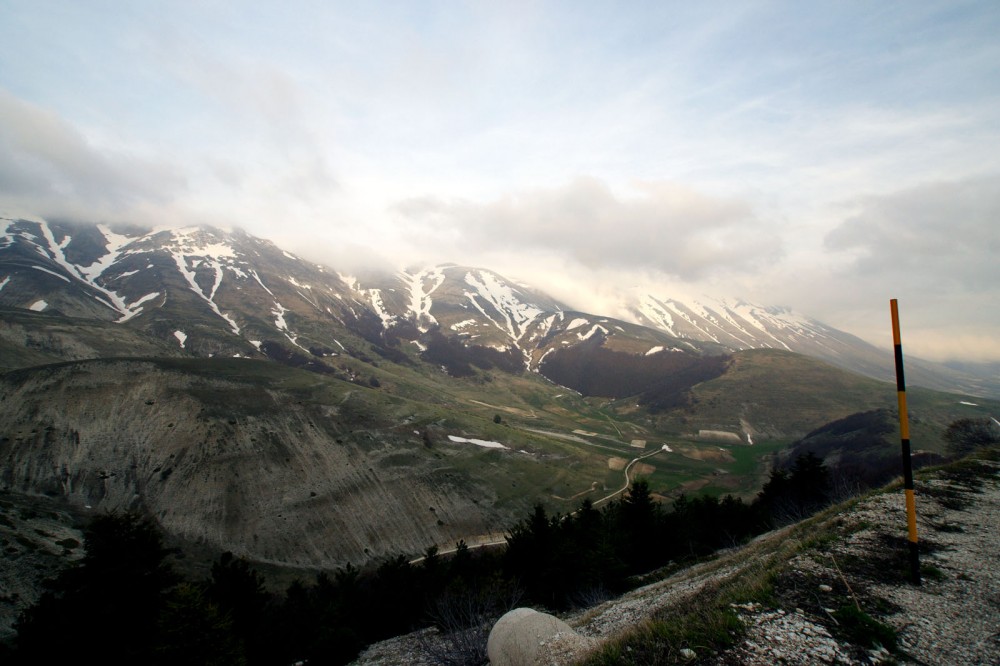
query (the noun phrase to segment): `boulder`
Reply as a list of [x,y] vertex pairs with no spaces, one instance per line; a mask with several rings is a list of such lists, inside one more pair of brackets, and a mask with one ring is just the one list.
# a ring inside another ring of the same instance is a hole
[[563,621],[551,615],[528,608],[517,608],[507,613],[496,622],[488,638],[487,651],[491,666],[530,666],[569,663],[594,645],[594,640],[580,635]]

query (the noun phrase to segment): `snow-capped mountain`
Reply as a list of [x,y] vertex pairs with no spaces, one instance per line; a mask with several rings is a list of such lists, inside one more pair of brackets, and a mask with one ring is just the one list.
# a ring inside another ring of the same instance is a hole
[[[663,354],[715,355],[752,348],[775,348],[809,355],[867,375],[890,380],[892,372],[891,358],[862,340],[786,309],[711,298],[687,299],[638,292],[623,306],[624,320],[577,311],[537,290],[488,270],[451,264],[407,269],[390,274],[347,275],[302,259],[243,231],[202,227],[143,229],[0,218],[0,306],[110,323],[149,336],[178,354],[262,357],[327,372],[341,353],[364,359],[373,353],[394,362],[425,361],[457,375],[497,367],[512,372],[535,371],[561,382],[569,381],[554,368],[580,367],[583,355],[618,354],[617,360],[643,358],[642,372],[653,374],[676,368],[679,357],[663,361]],[[916,363],[910,379],[931,387],[969,390],[974,387],[955,371]],[[122,348],[120,355],[140,352]],[[589,377],[590,390],[600,392]]]
[[513,282],[492,271],[449,264],[434,267],[408,270],[373,280],[371,286],[365,287],[355,284],[371,308],[378,313],[388,331],[410,337],[413,344],[434,355],[431,347],[442,339],[458,341],[466,348],[480,349],[507,358],[510,364],[545,374],[544,363],[554,353],[586,344],[633,355],[649,355],[668,350],[699,354],[725,351],[712,341],[687,340],[648,326],[575,311],[530,286]]
[[81,226],[38,221],[0,220],[0,306],[25,308],[39,312],[105,320],[141,330],[197,355],[292,355],[320,357],[345,350],[339,339],[348,328],[362,329],[374,315],[336,274],[281,250],[271,243],[241,232],[202,227],[144,230],[113,230],[103,225]]
[[491,271],[448,264],[426,268],[404,270],[392,275],[374,279],[372,287],[361,289],[371,307],[378,312],[387,328],[404,322],[413,324],[422,334],[437,326],[467,339],[505,349],[520,344],[545,316],[563,311],[565,306],[525,285],[518,285]]
[[760,348],[771,348],[796,352],[817,358],[870,375],[883,375],[887,369],[880,351],[856,337],[783,307],[764,306],[741,300],[716,299],[707,296],[681,299],[642,293],[634,295],[624,308],[637,322],[679,337],[714,342],[733,351]]

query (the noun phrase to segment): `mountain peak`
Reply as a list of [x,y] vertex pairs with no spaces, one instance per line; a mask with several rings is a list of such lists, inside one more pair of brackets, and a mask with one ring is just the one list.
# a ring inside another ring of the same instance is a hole
[[[424,356],[432,332],[469,349],[480,348],[505,355],[505,364],[536,371],[560,349],[597,341],[608,350],[643,355],[654,349],[684,349],[720,353],[757,348],[774,348],[802,353],[881,379],[891,379],[892,365],[879,350],[850,335],[783,307],[759,305],[743,298],[693,297],[676,291],[631,289],[617,307],[621,321],[580,312],[571,318],[588,321],[586,330],[568,330],[565,316],[573,309],[531,286],[507,278],[490,269],[447,262],[430,266],[414,264],[394,273],[373,270],[350,276],[312,263],[240,229],[197,225],[155,228],[0,218],[0,305],[117,322],[145,330],[161,340],[177,343],[187,352],[252,356],[271,355],[304,364],[345,351],[352,335],[359,345],[370,344],[398,359],[413,354]],[[912,376],[932,387],[968,389],[978,385],[959,378],[956,371],[944,369],[935,380],[929,372]],[[387,351],[405,342],[411,346]]]

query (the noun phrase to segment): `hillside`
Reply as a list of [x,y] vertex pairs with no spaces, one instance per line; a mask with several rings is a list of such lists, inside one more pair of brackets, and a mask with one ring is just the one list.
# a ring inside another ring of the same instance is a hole
[[[534,494],[549,488],[590,487],[592,476],[578,480],[586,455],[568,464],[556,445],[541,449],[525,438],[504,437],[505,451],[462,443],[461,436],[501,439],[502,428],[483,416],[439,418],[450,411],[445,404],[391,397],[367,385],[359,385],[269,363],[235,359],[212,361],[180,359],[85,361],[12,372],[0,378],[3,487],[20,492],[58,496],[99,511],[141,507],[155,517],[169,533],[266,562],[328,568],[402,552],[419,552],[425,547],[499,529],[528,508]],[[519,481],[532,483],[527,494],[513,493]]]
[[[462,538],[472,543],[493,538],[538,501],[554,512],[573,510],[584,497],[596,502],[621,490],[627,469],[648,479],[654,492],[666,498],[693,491],[751,496],[759,489],[775,452],[832,420],[877,407],[891,409],[893,388],[787,352],[755,351],[736,354],[721,376],[682,390],[689,397],[681,407],[650,412],[634,401],[579,396],[534,374],[481,373],[443,383],[439,375],[416,366],[341,361],[330,373],[311,372],[262,360],[177,358],[84,360],[11,371],[0,377],[0,452],[5,458],[0,484],[10,492],[58,497],[101,511],[140,507],[151,513],[174,538],[232,551],[256,561],[299,567],[331,568],[401,553],[418,554],[433,543],[446,549]],[[916,446],[940,450],[943,428],[955,418],[996,413],[996,405],[930,392],[913,392],[912,408]]]
[[[925,471],[917,476],[917,504],[923,583],[919,588],[908,582],[905,545],[906,521],[902,493],[897,485],[857,498],[802,522],[765,535],[744,546],[719,553],[713,559],[675,573],[665,572],[662,579],[594,608],[564,618],[586,641],[553,640],[544,663],[588,666],[676,664],[748,665],[839,663],[964,664],[997,662],[1000,656],[996,627],[1000,625],[1000,611],[995,600],[1000,506],[1000,454],[994,451],[939,469]],[[431,664],[426,655],[436,639],[433,631],[402,637],[372,647],[355,662],[357,666],[382,666],[396,663]]]

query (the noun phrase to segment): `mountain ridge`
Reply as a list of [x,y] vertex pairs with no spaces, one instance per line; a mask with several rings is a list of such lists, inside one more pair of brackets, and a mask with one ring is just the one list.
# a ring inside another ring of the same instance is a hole
[[[48,311],[127,324],[198,355],[223,354],[273,358],[318,367],[316,360],[341,353],[362,353],[344,339],[361,338],[399,362],[405,355],[393,346],[423,355],[433,330],[465,347],[479,347],[499,353],[505,367],[520,364],[529,371],[541,371],[546,356],[596,335],[639,354],[635,340],[647,340],[646,354],[677,348],[699,354],[716,354],[755,348],[776,348],[802,353],[887,382],[893,378],[891,355],[851,335],[785,308],[756,305],[740,299],[680,299],[634,292],[619,307],[627,319],[580,312],[532,287],[508,279],[491,270],[445,263],[355,277],[305,260],[238,229],[195,227],[141,229],[4,219],[0,237],[0,306]],[[1000,395],[1000,383],[945,366],[908,357],[908,378],[911,384],[990,397]]]
[[[0,226],[0,449],[5,461],[0,488],[23,495],[51,495],[102,511],[144,508],[171,534],[261,561],[325,568],[451,545],[500,531],[538,502],[559,513],[586,497],[597,499],[619,493],[628,470],[647,478],[660,498],[693,492],[749,497],[756,493],[774,455],[795,440],[833,420],[895,404],[895,387],[784,349],[733,350],[717,341],[689,339],[613,317],[581,312],[491,271],[452,264],[356,277],[314,264],[247,234],[202,228],[148,232],[9,221]],[[996,403],[914,389],[911,393],[914,441],[940,451],[940,434],[955,418],[996,414]],[[385,531],[371,525],[383,512],[392,512]]]

